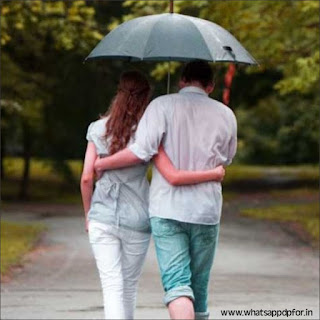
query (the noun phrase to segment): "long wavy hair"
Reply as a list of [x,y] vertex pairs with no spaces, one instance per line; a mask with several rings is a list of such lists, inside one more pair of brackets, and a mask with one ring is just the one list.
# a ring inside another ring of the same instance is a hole
[[110,117],[109,118],[106,124],[106,130],[105,139],[111,138],[109,149],[109,155],[113,154],[125,148],[130,139],[135,132],[137,128],[138,123],[142,116],[150,100],[151,94],[151,87],[146,77],[141,73],[137,71],[127,71],[121,75],[118,87],[117,93],[113,99],[110,110],[104,115]]

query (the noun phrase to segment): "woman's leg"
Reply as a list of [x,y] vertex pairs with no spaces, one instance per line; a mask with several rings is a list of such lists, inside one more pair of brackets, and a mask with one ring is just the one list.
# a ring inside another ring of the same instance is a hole
[[89,221],[89,237],[99,273],[102,287],[104,304],[105,319],[126,319],[123,303],[123,281],[121,263],[121,241],[117,234],[118,230],[111,226],[94,221]]
[[125,319],[133,319],[136,305],[136,298],[138,282],[139,278],[141,274],[142,268],[148,248],[150,240],[150,234],[146,233],[131,231],[123,229],[121,230],[122,246],[122,271],[124,283],[124,297],[123,295],[125,314]]

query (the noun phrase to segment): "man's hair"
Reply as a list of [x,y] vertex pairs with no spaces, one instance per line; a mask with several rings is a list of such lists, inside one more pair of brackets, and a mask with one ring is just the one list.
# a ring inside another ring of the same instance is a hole
[[193,82],[194,81],[198,81],[205,88],[210,84],[213,82],[213,73],[212,69],[208,63],[204,61],[194,61],[187,63],[184,67],[181,76],[181,80],[182,80],[187,83]]

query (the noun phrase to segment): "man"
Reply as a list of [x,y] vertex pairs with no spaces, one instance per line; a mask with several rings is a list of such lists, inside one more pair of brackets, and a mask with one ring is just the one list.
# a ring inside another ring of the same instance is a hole
[[[154,166],[150,194],[149,209],[152,229],[165,295],[164,301],[167,306],[172,319],[207,319],[209,315],[207,308],[207,295],[209,278],[218,240],[222,202],[221,182],[213,182],[177,187],[170,185],[161,175]],[[237,123],[233,112],[225,105],[208,97],[214,88],[212,70],[207,62],[195,61],[187,64],[184,68],[179,85],[181,89],[179,93],[162,96],[151,102],[139,123],[134,144],[110,157],[97,160],[95,168],[99,170],[111,169],[128,166],[149,160],[156,154],[161,143],[177,170],[202,170],[211,169],[219,165],[229,166],[236,152],[237,138]]]

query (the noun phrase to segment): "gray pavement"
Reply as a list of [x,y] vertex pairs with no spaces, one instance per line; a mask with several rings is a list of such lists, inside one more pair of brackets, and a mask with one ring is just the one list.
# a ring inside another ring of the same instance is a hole
[[[221,316],[221,310],[269,309],[278,310],[291,309],[312,310],[314,315],[306,317],[288,317],[292,319],[319,319],[319,257],[317,251],[302,243],[284,231],[279,224],[239,217],[237,205],[225,203],[221,224],[220,240],[210,283],[209,310],[213,319],[262,319],[271,317],[243,316]],[[62,208],[58,214],[45,214],[33,210],[28,213],[28,209],[3,212],[2,219],[20,221],[40,221],[48,226],[48,231],[38,248],[29,255],[23,269],[15,271],[11,281],[1,285],[1,319],[103,319],[102,298],[98,276],[86,233],[83,229],[83,221],[81,207],[74,207],[72,216],[67,210],[65,215]],[[168,313],[162,302],[162,289],[153,244],[151,244],[140,283],[138,296],[136,319],[168,319]],[[289,319],[285,316],[277,319]]]

